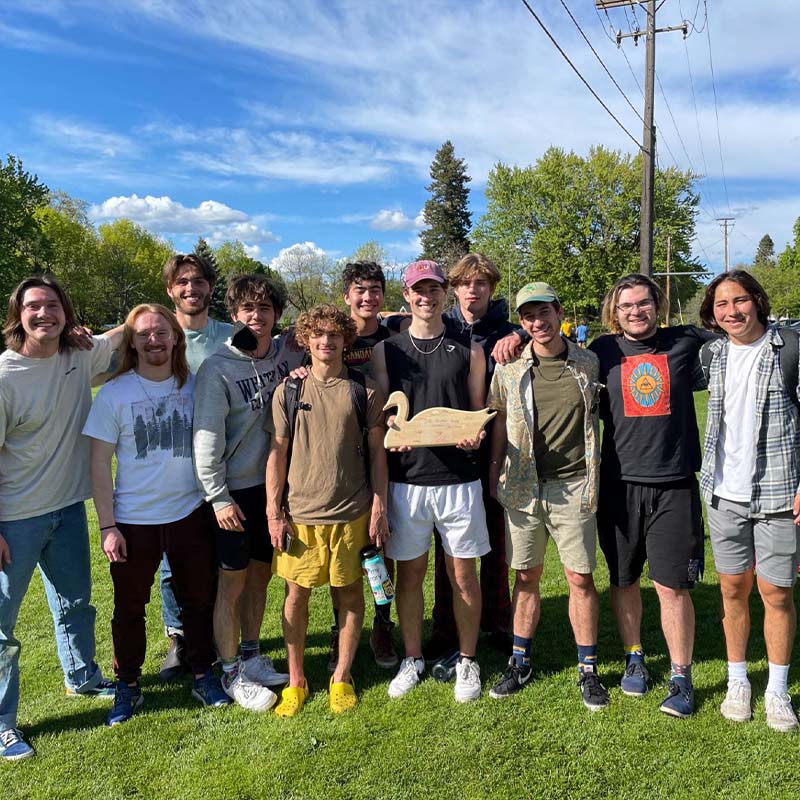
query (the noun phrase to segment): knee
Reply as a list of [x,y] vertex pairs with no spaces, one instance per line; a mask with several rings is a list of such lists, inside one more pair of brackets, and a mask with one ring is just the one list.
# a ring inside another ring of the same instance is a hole
[[217,598],[229,602],[234,602],[238,600],[244,589],[246,581],[246,570],[220,570],[217,591]]
[[476,566],[474,560],[470,559],[454,559],[451,568],[451,579],[455,588],[462,592],[471,592],[478,589],[478,582]]
[[516,570],[515,584],[518,590],[522,592],[530,593],[538,591],[539,584],[542,571],[542,567],[538,566],[530,569]]
[[583,595],[591,595],[595,594],[595,587],[592,573],[579,573],[565,568],[565,575],[571,591]]
[[752,586],[752,576],[737,575],[735,576],[726,576],[720,580],[720,589],[722,598],[724,602],[739,602],[746,601],[749,597]]
[[779,613],[788,613],[794,611],[794,604],[793,589],[788,587],[779,587],[759,581],[759,591],[766,608]]

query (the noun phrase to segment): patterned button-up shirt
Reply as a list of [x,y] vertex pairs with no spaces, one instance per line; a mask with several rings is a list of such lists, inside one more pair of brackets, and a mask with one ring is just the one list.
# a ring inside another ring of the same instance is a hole
[[[506,415],[507,446],[497,491],[499,502],[507,508],[532,513],[539,499],[539,483],[534,452],[533,434],[535,429],[534,416],[535,390],[531,367],[534,363],[532,343],[528,343],[517,360],[496,367],[489,394],[488,405]],[[601,386],[598,382],[599,364],[595,354],[566,340],[567,348],[566,366],[577,382],[584,400],[584,435],[586,470],[586,478],[581,494],[581,511],[596,511],[599,476],[599,435],[598,396]]]
[[[792,509],[794,497],[799,491],[800,470],[797,462],[800,443],[800,428],[797,409],[789,396],[790,389],[785,386],[780,365],[780,348],[784,346],[784,340],[774,325],[768,328],[768,338],[758,358],[755,375],[756,387],[756,412],[755,429],[758,433],[749,512],[755,516],[784,512]],[[712,355],[709,373],[709,399],[700,484],[703,495],[707,502],[712,501],[720,424],[724,410],[724,388],[729,346],[728,339],[715,340],[710,346]]]

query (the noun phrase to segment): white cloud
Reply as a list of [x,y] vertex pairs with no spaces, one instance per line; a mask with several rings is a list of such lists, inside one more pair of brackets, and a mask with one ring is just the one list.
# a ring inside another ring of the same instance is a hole
[[158,197],[133,195],[111,197],[100,204],[91,206],[89,213],[91,219],[98,222],[122,218],[129,218],[151,231],[162,235],[187,234],[204,237],[214,247],[225,241],[237,240],[242,242],[249,256],[256,258],[261,254],[261,245],[278,241],[278,237],[259,225],[259,219],[217,201],[207,200],[192,209],[166,196]]
[[411,230],[424,227],[424,219],[421,211],[415,218],[410,218],[403,211],[382,209],[372,217],[369,224],[372,229],[384,231]]
[[38,114],[32,118],[32,128],[41,138],[55,146],[74,152],[85,153],[106,159],[135,156],[139,153],[139,148],[130,137],[116,132],[111,132],[100,127],[49,114]]

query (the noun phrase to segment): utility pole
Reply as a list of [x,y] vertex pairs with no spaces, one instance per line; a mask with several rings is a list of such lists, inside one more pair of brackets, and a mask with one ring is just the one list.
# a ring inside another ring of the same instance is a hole
[[[643,35],[646,43],[646,58],[644,88],[645,96],[642,149],[642,189],[640,219],[640,273],[650,276],[652,272],[653,249],[654,193],[656,132],[654,122],[655,41],[657,33],[681,30],[685,39],[688,34],[688,24],[684,21],[681,25],[662,28],[656,28],[656,0],[646,0],[647,25],[644,33],[637,27],[634,31],[627,33],[617,32],[616,40],[618,48],[624,38],[633,38],[636,46]],[[637,5],[644,6],[645,2],[634,0],[596,0],[596,8],[603,10],[620,6]]]
[[671,248],[671,234],[667,234],[666,266],[666,324],[669,325],[671,308],[670,297],[670,291],[671,287],[670,278]]
[[723,230],[724,240],[724,270],[727,274],[729,270],[729,249],[728,245],[729,241],[729,230],[732,230],[735,223],[735,217],[721,217],[716,219],[720,223]]

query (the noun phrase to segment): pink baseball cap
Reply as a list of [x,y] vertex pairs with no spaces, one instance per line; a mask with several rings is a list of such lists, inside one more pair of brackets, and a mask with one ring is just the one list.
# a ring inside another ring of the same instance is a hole
[[447,280],[442,268],[437,262],[430,260],[422,260],[408,264],[403,275],[403,283],[406,288],[412,287],[417,283],[423,280],[433,280],[441,284],[445,284]]

